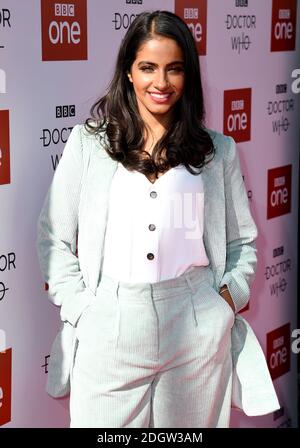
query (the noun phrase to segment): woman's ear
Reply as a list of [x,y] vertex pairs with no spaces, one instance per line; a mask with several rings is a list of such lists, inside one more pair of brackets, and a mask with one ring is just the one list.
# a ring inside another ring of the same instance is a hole
[[128,72],[127,73],[127,77],[128,76],[130,82],[134,82],[132,80],[131,74]]

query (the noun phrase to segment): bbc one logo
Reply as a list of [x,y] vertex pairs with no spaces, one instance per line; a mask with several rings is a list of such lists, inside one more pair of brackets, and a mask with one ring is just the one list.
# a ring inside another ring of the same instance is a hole
[[0,352],[0,373],[1,371],[0,380],[0,426],[5,424],[11,421],[11,387],[12,379],[11,381],[12,375],[12,349],[10,348]]
[[10,184],[10,143],[9,122],[9,110],[0,110],[0,185],[6,184]]
[[251,88],[245,88],[241,89],[229,90],[224,91],[224,118],[223,129],[224,134],[233,137],[236,142],[240,142],[249,141],[251,138]]
[[290,51],[295,50],[296,34],[296,18],[297,0],[273,0],[272,9],[271,39],[271,51]]
[[53,0],[41,0],[41,14],[42,36],[42,61],[49,61],[76,60],[87,60],[87,7],[86,0],[74,0],[71,2],[60,2]]
[[267,196],[268,200],[267,209],[267,219],[271,219],[291,212],[291,187],[292,169],[292,165],[287,165],[285,166],[279,167],[268,170],[268,191]]
[[286,373],[290,371],[290,324],[288,323],[272,331],[267,334],[267,361],[271,376],[273,380],[281,376]]
[[199,55],[206,55],[207,27],[207,0],[175,0],[175,13],[183,19],[190,30],[194,38]]

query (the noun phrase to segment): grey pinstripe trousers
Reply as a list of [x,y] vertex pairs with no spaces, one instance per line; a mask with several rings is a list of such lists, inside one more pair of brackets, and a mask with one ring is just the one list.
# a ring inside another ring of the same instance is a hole
[[94,302],[83,312],[77,326],[73,365],[71,371],[70,415],[71,419],[70,427],[96,427],[100,428],[143,427],[186,428],[229,427],[232,379],[231,332],[235,316],[230,307],[213,287],[213,273],[210,266],[196,266],[176,278],[154,283],[127,283],[102,275]]

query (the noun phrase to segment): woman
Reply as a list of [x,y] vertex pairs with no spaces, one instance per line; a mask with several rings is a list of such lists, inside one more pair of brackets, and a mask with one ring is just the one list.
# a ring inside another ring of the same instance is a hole
[[[70,409],[72,427],[228,427],[234,392],[242,388],[243,397],[236,402],[249,415],[260,415],[278,408],[278,403],[260,347],[246,322],[237,314],[247,303],[257,261],[255,242],[257,230],[250,212],[234,140],[204,127],[203,99],[198,57],[193,37],[185,23],[176,15],[167,11],[143,12],[131,24],[120,46],[114,77],[105,96],[95,103],[85,126],[75,126],[66,145],[39,218],[37,247],[44,279],[48,282],[50,299],[60,307],[63,325],[51,351],[48,391],[55,396],[65,395],[69,373],[71,380]],[[251,355],[248,361],[241,349],[249,339]],[[252,364],[258,365],[259,377],[253,374]],[[234,373],[239,359],[246,360]],[[237,352],[231,341],[239,341]]]

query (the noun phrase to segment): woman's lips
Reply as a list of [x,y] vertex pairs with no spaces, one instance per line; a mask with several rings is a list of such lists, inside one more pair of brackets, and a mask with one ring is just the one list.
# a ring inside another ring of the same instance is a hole
[[169,99],[173,93],[174,92],[172,92],[165,94],[157,94],[152,92],[148,92],[152,100],[157,103],[164,103],[168,102]]

